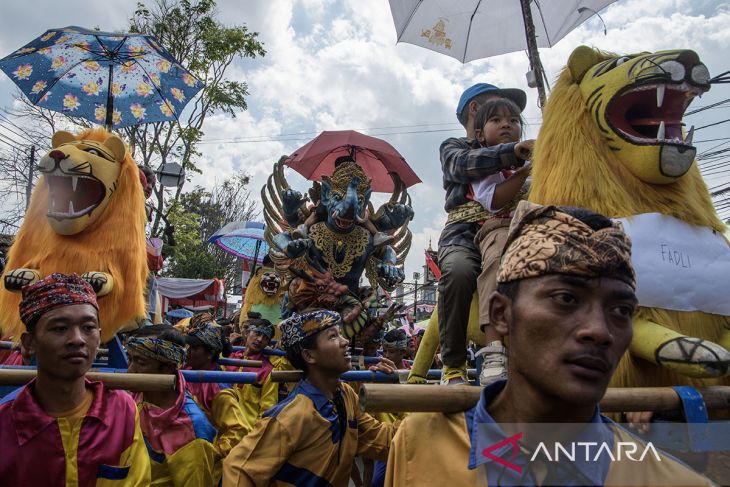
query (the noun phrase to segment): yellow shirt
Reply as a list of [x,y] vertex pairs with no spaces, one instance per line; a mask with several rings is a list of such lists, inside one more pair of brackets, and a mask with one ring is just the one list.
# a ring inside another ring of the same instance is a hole
[[[506,471],[493,460],[480,466],[476,459],[479,452],[477,437],[479,429],[476,424],[488,425],[494,431],[501,431],[487,411],[487,407],[506,383],[501,380],[483,389],[480,401],[474,408],[462,413],[445,414],[437,413],[412,413],[401,423],[390,450],[384,487],[424,486],[429,485],[488,486],[487,476],[497,478]],[[671,457],[657,450],[658,458],[652,454],[647,455],[640,461],[632,461],[625,459],[605,463],[605,476],[595,484],[628,486],[670,485],[703,486],[711,485],[710,481]],[[619,426],[603,417],[597,411],[593,423],[598,430],[613,442],[613,458],[622,458],[618,453],[620,443],[633,442],[641,452],[644,443]],[[594,468],[589,473],[575,458],[577,462],[570,462],[572,468],[590,479],[602,470]],[[506,454],[498,456],[518,463]],[[504,476],[508,484],[511,478]],[[522,482],[531,480],[523,477]],[[470,461],[475,468],[470,469]],[[523,459],[528,462],[529,456]]]
[[302,380],[287,399],[268,411],[249,434],[234,448],[224,462],[223,487],[264,486],[280,487],[285,486],[318,485],[347,486],[354,458],[357,455],[385,461],[397,425],[382,424],[369,415],[360,411],[358,396],[349,385],[343,383],[339,391],[346,413],[346,418],[339,418],[335,404],[310,383]]

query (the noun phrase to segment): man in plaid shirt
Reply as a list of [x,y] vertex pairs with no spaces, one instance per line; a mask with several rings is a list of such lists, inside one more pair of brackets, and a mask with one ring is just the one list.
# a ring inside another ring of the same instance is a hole
[[443,177],[443,186],[446,191],[445,208],[449,216],[439,239],[438,263],[442,273],[439,283],[438,304],[439,329],[443,363],[442,384],[466,383],[466,339],[470,305],[481,269],[481,254],[474,242],[475,234],[488,213],[479,203],[473,201],[470,183],[481,180],[504,169],[513,169],[521,166],[525,163],[514,155],[514,142],[492,147],[481,147],[474,141],[474,118],[481,105],[491,98],[502,97],[513,100],[522,111],[526,104],[526,94],[520,89],[500,89],[487,83],[479,83],[465,90],[459,101],[456,112],[457,117],[466,130],[466,137],[446,139],[440,146],[440,155]]

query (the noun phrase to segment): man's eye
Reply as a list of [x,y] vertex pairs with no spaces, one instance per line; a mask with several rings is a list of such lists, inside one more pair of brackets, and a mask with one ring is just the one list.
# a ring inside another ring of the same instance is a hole
[[631,318],[635,311],[634,307],[629,305],[618,305],[613,308],[613,312],[617,315],[623,318]]
[[575,304],[577,301],[576,297],[572,294],[567,292],[560,292],[552,295],[553,299],[560,304],[568,305],[571,304]]

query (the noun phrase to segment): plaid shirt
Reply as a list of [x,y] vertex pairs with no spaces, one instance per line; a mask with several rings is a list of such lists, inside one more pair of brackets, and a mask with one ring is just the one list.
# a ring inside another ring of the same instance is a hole
[[[466,203],[471,200],[466,196],[471,192],[470,183],[481,180],[502,170],[521,166],[525,163],[514,155],[514,147],[517,143],[509,143],[488,147],[481,147],[476,140],[464,138],[449,138],[440,145],[440,155],[443,177],[443,186],[446,191],[445,208],[447,212],[456,207]],[[439,240],[439,247],[458,245],[477,250],[473,240],[479,225],[478,223],[454,223],[445,226]]]

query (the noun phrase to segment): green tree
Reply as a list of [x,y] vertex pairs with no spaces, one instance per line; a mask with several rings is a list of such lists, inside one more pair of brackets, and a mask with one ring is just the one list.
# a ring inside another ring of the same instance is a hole
[[237,174],[215,185],[209,192],[199,186],[188,192],[182,194],[179,199],[171,205],[167,218],[174,229],[175,247],[167,248],[168,259],[164,274],[176,277],[209,279],[215,277],[224,279],[228,290],[233,288],[241,267],[236,257],[207,242],[216,230],[233,221],[246,221],[254,219],[257,215],[254,202],[251,201],[247,187],[250,178],[244,174]]
[[[258,40],[258,32],[249,32],[245,25],[228,27],[215,19],[215,0],[200,0],[196,2],[188,0],[157,0],[152,4],[140,3],[131,20],[131,31],[154,35],[163,46],[187,69],[205,83],[205,87],[195,100],[191,101],[185,111],[186,116],[177,123],[170,122],[140,125],[125,129],[128,138],[136,150],[135,157],[138,163],[151,166],[169,162],[179,162],[188,173],[200,171],[194,161],[200,154],[196,148],[204,133],[202,129],[207,116],[216,112],[222,112],[234,117],[237,111],[247,109],[245,98],[248,94],[246,82],[225,79],[225,73],[235,59],[243,57],[252,58],[265,55],[264,47]],[[182,190],[181,185],[167,198],[166,191],[159,186],[156,190],[156,214],[153,221],[152,234],[157,236],[161,230],[162,215],[166,213],[167,206],[179,200]]]

